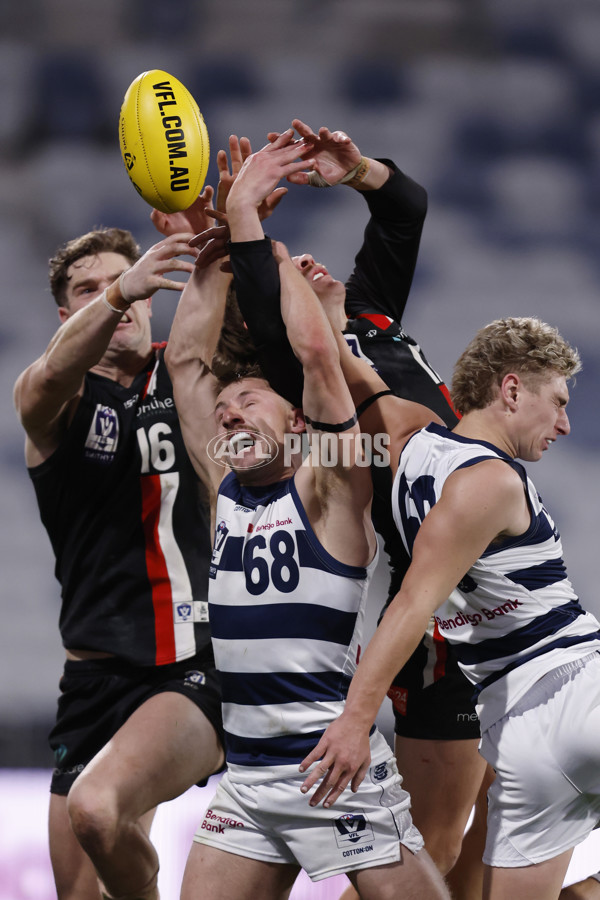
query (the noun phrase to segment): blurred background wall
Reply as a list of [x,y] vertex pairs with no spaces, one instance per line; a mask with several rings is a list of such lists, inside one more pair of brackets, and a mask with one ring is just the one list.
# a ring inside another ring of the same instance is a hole
[[[571,395],[572,437],[555,445],[531,474],[561,529],[571,576],[585,606],[600,614],[595,565],[597,539],[600,341],[600,6],[593,0],[301,0],[0,0],[0,268],[2,272],[0,336],[0,482],[2,490],[0,673],[0,766],[51,766],[45,735],[52,722],[63,655],[57,629],[59,602],[48,539],[40,524],[23,460],[23,436],[12,408],[12,386],[18,373],[43,351],[59,320],[47,284],[47,260],[60,243],[99,224],[131,228],[145,249],[157,240],[146,207],[129,182],[119,154],[117,124],[120,103],[130,82],[142,71],[159,67],[181,79],[197,98],[209,129],[213,156],[207,181],[216,184],[215,154],[232,132],[250,137],[256,149],[265,143],[267,131],[285,129],[293,117],[347,131],[366,155],[390,157],[429,191],[430,203],[416,277],[404,324],[424,348],[432,364],[449,381],[453,361],[479,326],[504,315],[537,315],[556,325],[581,352],[585,366]],[[348,276],[366,221],[366,204],[351,190],[313,191],[293,187],[268,225],[269,233],[286,241],[293,253],[309,250],[339,278]],[[175,299],[163,291],[154,300],[154,336],[166,339]],[[374,618],[386,583],[382,573],[372,594]]]

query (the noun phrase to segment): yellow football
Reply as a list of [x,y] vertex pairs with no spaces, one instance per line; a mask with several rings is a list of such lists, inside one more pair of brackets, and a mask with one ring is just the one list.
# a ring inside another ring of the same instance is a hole
[[120,112],[119,133],[121,154],[129,177],[136,190],[149,205],[167,213],[188,209],[202,190],[206,176],[209,162],[209,138],[206,126],[197,104],[192,95],[180,81],[164,71],[155,69],[140,74],[127,89]]

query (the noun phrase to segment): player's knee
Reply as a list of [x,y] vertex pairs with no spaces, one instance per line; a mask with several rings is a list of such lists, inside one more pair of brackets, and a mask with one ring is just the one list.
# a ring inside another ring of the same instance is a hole
[[68,796],[67,806],[72,828],[81,845],[89,852],[91,850],[109,852],[116,842],[118,825],[118,811],[110,796],[95,787],[88,787],[83,780],[74,784]]
[[456,863],[460,854],[462,842],[462,834],[455,835],[450,830],[425,839],[425,843],[426,849],[435,864],[436,867],[442,876],[447,875]]

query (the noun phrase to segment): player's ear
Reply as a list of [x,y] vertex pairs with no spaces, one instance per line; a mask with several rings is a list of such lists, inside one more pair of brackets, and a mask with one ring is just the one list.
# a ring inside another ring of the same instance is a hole
[[303,413],[301,409],[296,407],[292,409],[292,425],[291,427],[292,433],[303,433],[306,429],[306,424],[305,419]]
[[71,314],[66,306],[58,306],[58,313],[61,324],[64,324],[70,316]]
[[513,408],[517,401],[519,392],[522,385],[521,379],[519,377],[516,373],[507,373],[503,378],[500,387],[500,393],[505,403],[511,408]]

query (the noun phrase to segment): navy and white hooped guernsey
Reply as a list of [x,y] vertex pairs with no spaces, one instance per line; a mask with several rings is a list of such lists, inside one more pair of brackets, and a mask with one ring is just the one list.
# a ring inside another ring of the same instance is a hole
[[432,424],[413,435],[402,452],[392,494],[394,519],[409,553],[424,517],[440,497],[446,478],[455,471],[490,458],[504,460],[518,472],[524,484],[531,514],[531,525],[523,535],[508,538],[490,545],[435,614],[435,620],[440,632],[454,646],[462,671],[476,686],[478,712],[483,730],[506,713],[537,679],[552,668],[600,649],[600,623],[580,606],[564,567],[560,536],[523,466],[492,444],[472,440],[455,434],[442,426]]
[[334,559],[320,544],[310,525],[292,479],[256,489],[242,486],[232,472],[221,483],[217,502],[215,542],[210,572],[209,611],[215,657],[221,680],[228,769],[233,780],[250,782],[298,775],[298,764],[315,746],[324,730],[340,714],[359,655],[368,584],[376,559],[366,568],[349,566]]

